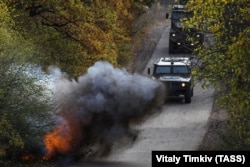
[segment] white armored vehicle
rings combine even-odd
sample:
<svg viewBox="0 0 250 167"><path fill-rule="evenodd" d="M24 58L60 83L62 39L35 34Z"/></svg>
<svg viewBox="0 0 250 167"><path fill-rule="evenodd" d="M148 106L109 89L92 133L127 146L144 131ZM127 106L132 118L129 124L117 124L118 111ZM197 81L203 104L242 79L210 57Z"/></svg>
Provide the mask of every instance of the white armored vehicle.
<svg viewBox="0 0 250 167"><path fill-rule="evenodd" d="M177 57L173 58L169 57L163 57L165 58L160 58L159 61L155 62L154 65L153 69L152 76L154 79L158 79L159 81L163 82L166 88L166 92L167 96L178 96L183 95L185 100L185 103L191 103L191 98L193 95L193 86L194 88L193 81L191 75L191 59L187 57ZM151 69L149 67L148 72L149 75L151 73Z"/></svg>

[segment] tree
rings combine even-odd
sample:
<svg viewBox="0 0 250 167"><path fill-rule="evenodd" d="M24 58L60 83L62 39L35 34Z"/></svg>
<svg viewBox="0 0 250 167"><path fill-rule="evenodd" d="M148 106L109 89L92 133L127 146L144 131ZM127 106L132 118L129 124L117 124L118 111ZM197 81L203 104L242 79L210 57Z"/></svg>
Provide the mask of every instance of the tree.
<svg viewBox="0 0 250 167"><path fill-rule="evenodd" d="M45 95L45 88L34 69L28 61L32 58L33 50L33 45L28 41L22 38L19 33L13 30L14 24L9 11L6 5L3 1L0 1L0 57L0 130L1 128L0 137L0 164L6 160L16 160L28 151L34 151L33 149L38 147L41 143L44 134L51 124L52 105L50 105L50 97Z"/></svg>
<svg viewBox="0 0 250 167"><path fill-rule="evenodd" d="M52 0L44 1L20 1L11 0L13 1L7 1L9 8L13 9L12 14L19 29L18 31L22 33L26 38L31 39L37 48L37 51L35 55L37 58L37 62L46 67L52 64L60 67L64 71L75 77L85 72L87 68L99 60L106 60L116 66L124 66L130 60L131 30L132 24L135 18L144 11L142 7L152 1L139 1L123 0L119 2L115 0L106 1L92 0L94 1L84 0L56 1Z"/></svg>
<svg viewBox="0 0 250 167"><path fill-rule="evenodd" d="M216 89L219 96L218 102L229 111L231 132L233 132L231 139L234 137L241 140L235 140L231 144L232 148L237 149L250 149L250 136L249 132L250 124L249 120L250 108L250 98L249 94L250 90L250 63L249 56L250 52L249 48L250 40L250 33L249 24L250 26L249 9L250 5L248 0L209 0L205 1L201 0L190 0L187 5L194 13L194 17L188 21L188 23L196 26L204 32L205 32L208 40L206 41L205 46L196 50L196 54L202 65L197 67L194 73L198 78L213 85Z"/></svg>

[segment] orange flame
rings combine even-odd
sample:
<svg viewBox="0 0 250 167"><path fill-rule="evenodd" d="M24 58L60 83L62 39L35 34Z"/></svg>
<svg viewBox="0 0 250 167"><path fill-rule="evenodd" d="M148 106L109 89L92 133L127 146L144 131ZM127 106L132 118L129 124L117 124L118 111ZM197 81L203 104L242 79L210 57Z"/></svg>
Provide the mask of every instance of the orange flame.
<svg viewBox="0 0 250 167"><path fill-rule="evenodd" d="M65 119L62 124L58 126L51 132L45 135L44 140L45 145L47 149L47 155L46 153L43 157L44 160L48 160L52 158L55 154L60 153L62 154L67 153L72 149L71 145L73 138L70 131L70 127L67 121Z"/></svg>
<svg viewBox="0 0 250 167"><path fill-rule="evenodd" d="M32 154L29 154L22 156L21 159L23 162L27 162L31 161L35 159L35 155L34 157Z"/></svg>

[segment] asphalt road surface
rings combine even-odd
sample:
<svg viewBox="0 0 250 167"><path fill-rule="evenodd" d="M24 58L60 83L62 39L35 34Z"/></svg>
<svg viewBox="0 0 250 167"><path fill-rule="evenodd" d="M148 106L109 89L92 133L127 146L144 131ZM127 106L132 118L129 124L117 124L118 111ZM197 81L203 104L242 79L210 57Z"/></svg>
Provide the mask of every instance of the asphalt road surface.
<svg viewBox="0 0 250 167"><path fill-rule="evenodd" d="M176 150L197 150L208 128L207 123L212 110L213 102L214 89L202 89L199 83L196 83L194 89L194 95L190 104L183 103L182 99L176 98L171 99L161 107L160 111L150 117L141 124L133 127L140 132L136 141L130 147L120 148L108 157L94 162L79 162L71 167L87 166L91 167L102 166L102 167L109 166L122 166L142 166L144 167L151 166L151 156L152 150L161 150L165 151ZM152 67L154 61L161 57L170 56L189 56L186 54L179 54L169 55L168 52L169 26L167 26L147 66L143 74L147 76L147 68Z"/></svg>

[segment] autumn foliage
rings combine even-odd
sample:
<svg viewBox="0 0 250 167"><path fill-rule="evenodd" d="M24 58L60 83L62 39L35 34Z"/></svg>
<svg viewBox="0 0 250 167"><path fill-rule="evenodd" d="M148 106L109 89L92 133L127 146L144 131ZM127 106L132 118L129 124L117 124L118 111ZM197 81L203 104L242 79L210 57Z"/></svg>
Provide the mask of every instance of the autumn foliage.
<svg viewBox="0 0 250 167"><path fill-rule="evenodd" d="M250 90L250 58L249 60L250 51L249 47L250 43L250 10L249 12L250 5L249 0L189 0L188 5L189 9L193 10L195 16L187 22L196 26L205 33L206 41L203 47L196 50L196 54L200 61L194 73L198 78L204 81L204 85L208 84L212 84L216 89L218 100L222 107L226 108L228 110L229 116L228 136L224 138L225 143L227 143L226 149L250 149L250 136L249 132L250 124L249 120L250 110L250 98L249 94Z"/></svg>
<svg viewBox="0 0 250 167"><path fill-rule="evenodd" d="M58 66L71 75L75 77L85 72L86 69L98 60L106 60L117 66L124 66L130 60L131 52L129 48L131 37L131 26L136 18L145 11L145 5L149 5L154 1L150 0L145 1L129 0L123 0L119 1L115 0L106 1L94 0L93 1L87 0L73 0L66 1L62 0L56 1L52 0L44 1L40 0L34 1L23 1L21 2L13 0L7 2L9 7L13 9L14 20L23 35L33 41L37 47L37 51L34 55L39 63L45 67L52 64Z"/></svg>

